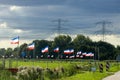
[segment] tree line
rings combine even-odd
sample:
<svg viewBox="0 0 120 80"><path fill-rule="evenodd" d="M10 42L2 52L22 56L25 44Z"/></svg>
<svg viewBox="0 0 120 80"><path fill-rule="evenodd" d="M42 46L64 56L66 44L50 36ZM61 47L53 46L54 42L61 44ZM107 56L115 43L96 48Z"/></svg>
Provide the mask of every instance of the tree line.
<svg viewBox="0 0 120 80"><path fill-rule="evenodd" d="M55 37L53 41L43 40L36 40L32 41L35 43L35 51L33 50L28 50L28 44L26 43L23 44L18 47L14 48L15 49L10 48L4 49L6 48L1 48L0 51L0 56L3 57L15 57L19 56L19 58L23 58L23 54L22 54L24 51L25 55L24 53L24 58L34 58L34 56L40 58L48 58L48 55L52 55L55 57L51 57L55 59L60 58L61 55L63 57L61 58L66 58L66 56L77 55L75 54L79 51L84 52L90 52L94 53L94 59L97 60L112 60L116 59L116 56L120 54L120 46L115 47L115 46L109 43L101 41L95 42L97 41L93 41L88 37L83 36L85 35L79 35L81 34L77 35L73 40L69 35L60 35L56 37ZM64 52L63 51L67 49L74 49L74 54L68 54L70 55L64 54ZM47 46L49 46L49 53L43 53L42 54L41 49ZM59 47L60 48L59 53L52 52L55 47ZM86 57L83 57L83 59L86 59Z"/></svg>

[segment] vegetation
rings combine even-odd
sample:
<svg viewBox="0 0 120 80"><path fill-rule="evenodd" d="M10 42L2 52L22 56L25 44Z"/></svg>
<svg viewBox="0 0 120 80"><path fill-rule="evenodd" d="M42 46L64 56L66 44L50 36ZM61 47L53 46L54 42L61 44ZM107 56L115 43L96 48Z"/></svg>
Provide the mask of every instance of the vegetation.
<svg viewBox="0 0 120 80"><path fill-rule="evenodd" d="M84 80L89 80L87 79L94 80L100 80L105 77L109 75L113 75L112 74L120 69L120 65L119 62L112 61L108 61L110 62L110 67L108 71L106 71L106 60L105 62L101 61L103 62L99 62L87 61L89 60L79 62L73 61L60 61L60 65L59 63L58 65L59 61L36 61L35 62L33 66L30 66L34 63L32 61L28 61L20 60L17 62L19 62L19 66L18 71L16 74L14 74L5 69L6 70L0 70L1 71L0 76L0 80L79 80L77 79ZM100 72L99 69L99 64L103 64L104 65L103 68L103 72ZM13 67L17 66L16 65L16 61L14 59L13 61ZM90 69L92 68L95 67L96 69L97 70L93 71ZM48 64L45 62L49 62L47 63L50 65L46 66Z"/></svg>
<svg viewBox="0 0 120 80"><path fill-rule="evenodd" d="M74 49L74 54L75 56L77 52L78 51L82 51L83 53L86 52L90 52L95 53L94 59L99 60L97 59L102 60L113 60L115 59L118 54L119 56L120 50L120 46L118 46L116 47L109 43L101 41L96 42L92 41L89 37L86 37L82 35L77 35L77 37L72 40L72 39L69 35L65 36L66 35L61 35L56 37L55 37L53 41L41 40L36 40L32 41L35 43L35 51L31 50L28 50L27 47L28 47L26 43L20 45L20 46L13 49L11 48L3 49L5 48L0 49L0 55L1 57L4 56L7 58L8 57L17 57L18 54L20 57L21 58L33 58L33 56L38 56L38 58L47 58L47 56L48 54L43 54L41 51L41 49L47 46L49 46L49 51L49 55L53 55L55 57L51 57L55 59L59 57L62 58L59 56L62 56L63 60L65 57L67 55L62 52L66 49ZM59 47L60 49L59 53L52 52L55 47ZM24 51L25 55L23 56L22 54ZM73 55L73 54L71 54L67 56ZM82 58L85 59L85 57Z"/></svg>
<svg viewBox="0 0 120 80"><path fill-rule="evenodd" d="M12 76L11 72L10 72L6 70L0 70L0 80L16 80L15 77Z"/></svg>
<svg viewBox="0 0 120 80"><path fill-rule="evenodd" d="M77 79L84 80L93 80L100 80L105 77L112 74L120 69L119 62L115 62L109 61L110 63L110 68L107 72L106 69L106 61L104 62L99 62L99 60L115 60L116 56L119 55L120 51L120 46L118 46L116 47L109 43L101 41L96 42L92 41L89 37L85 37L84 35L77 35L77 37L72 40L72 38L68 35L61 35L56 37L55 37L53 41L41 40L36 40L32 41L35 43L35 49L33 50L28 50L28 44L25 43L13 49L11 48L3 49L5 48L0 49L0 57L2 58L0 61L0 80L79 80ZM76 59L70 59L66 58L66 56L71 57L69 56L76 55L78 51L81 51L82 53L86 52L90 52L95 53L94 56L95 57L87 57L83 56L82 58L73 57ZM74 53L70 54L64 54L63 51L67 49L74 49ZM45 46L49 46L49 53L46 53L44 54L41 52L42 48L47 47ZM8 71L8 68L16 68L17 67L19 72L15 73ZM54 52L53 49L57 47L61 48L60 49L59 53ZM101 72L100 73L99 66L101 64L103 64L103 71ZM54 55L54 57L48 57L48 55ZM90 70L95 67L95 71ZM33 58L37 56L37 59ZM18 59L18 55L20 56ZM24 55L22 54L25 53ZM98 59L98 63L97 61Z"/></svg>

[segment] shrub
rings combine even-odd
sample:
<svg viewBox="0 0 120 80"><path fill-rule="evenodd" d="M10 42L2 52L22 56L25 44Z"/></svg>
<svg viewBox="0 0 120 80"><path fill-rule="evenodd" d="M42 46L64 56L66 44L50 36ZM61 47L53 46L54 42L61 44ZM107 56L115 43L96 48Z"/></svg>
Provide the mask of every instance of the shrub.
<svg viewBox="0 0 120 80"><path fill-rule="evenodd" d="M17 80L15 78L10 75L12 75L11 72L10 72L6 70L0 70L0 80Z"/></svg>
<svg viewBox="0 0 120 80"><path fill-rule="evenodd" d="M20 80L56 80L62 78L62 77L66 77L74 75L78 73L79 72L88 70L87 71L90 69L90 66L88 65L81 66L76 64L71 64L69 65L65 68L62 67L58 68L59 67L52 69L49 68L43 69L39 67L19 67L17 75L17 78Z"/></svg>
<svg viewBox="0 0 120 80"><path fill-rule="evenodd" d="M20 67L17 74L18 79L23 80L35 80L40 79L41 80L43 78L42 75L43 69L39 67Z"/></svg>

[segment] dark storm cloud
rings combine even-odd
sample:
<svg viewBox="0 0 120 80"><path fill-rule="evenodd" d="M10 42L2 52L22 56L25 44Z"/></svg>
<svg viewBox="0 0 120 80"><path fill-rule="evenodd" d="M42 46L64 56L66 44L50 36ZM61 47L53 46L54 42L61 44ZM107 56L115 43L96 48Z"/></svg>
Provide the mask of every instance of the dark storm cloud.
<svg viewBox="0 0 120 80"><path fill-rule="evenodd" d="M119 3L120 5L120 0L68 0L67 4L71 6L72 5L74 7L81 9L83 9L89 12L89 11L95 13L93 12L97 12L100 13L98 12L103 13L105 12L106 13L110 12L111 13L119 13L120 12L120 8L118 7L120 7Z"/></svg>
<svg viewBox="0 0 120 80"><path fill-rule="evenodd" d="M96 27L95 23L100 21L103 20L108 20L112 21L116 19L116 15L118 17L119 17L120 9L120 0L0 0L0 4L5 6L6 5L5 9L1 8L3 11L8 7L15 5L16 6L20 6L21 8L21 10L15 11L9 11L5 12L0 15L1 19L1 21L6 22L8 23L9 27L11 27L13 29L21 29L24 31L28 31L28 35L33 34L42 35L39 37L46 36L47 37L51 35L55 32L57 32L57 28L58 26L57 22L51 22L54 20L58 20L56 19L60 18L64 20L68 20L68 22L64 22L61 26L61 33L74 34L78 34L82 33L93 34L98 30L102 28L100 27L101 28ZM4 14L4 13L9 13L5 15ZM117 29L119 25L115 28ZM118 21L120 19L118 18L117 18ZM114 25L115 26L117 23ZM112 28L111 29L112 31Z"/></svg>
<svg viewBox="0 0 120 80"><path fill-rule="evenodd" d="M98 12L102 13L106 12L115 13L119 13L120 11L120 7L119 3L120 5L120 0L51 0L53 1L49 0L0 0L0 4L8 5L12 5L25 6L38 6L47 5L45 6L50 5L67 5L73 8L81 9L85 10L89 12L96 12L100 13Z"/></svg>
<svg viewBox="0 0 120 80"><path fill-rule="evenodd" d="M51 0L53 1L49 0L0 0L0 4L11 5L25 6L34 6L47 5L57 5L62 4L67 0Z"/></svg>

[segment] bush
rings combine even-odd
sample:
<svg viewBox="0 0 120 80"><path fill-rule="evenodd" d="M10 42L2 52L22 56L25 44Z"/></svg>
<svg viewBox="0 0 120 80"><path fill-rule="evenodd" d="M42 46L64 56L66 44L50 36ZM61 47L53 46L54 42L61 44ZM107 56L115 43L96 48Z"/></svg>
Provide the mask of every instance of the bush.
<svg viewBox="0 0 120 80"><path fill-rule="evenodd" d="M44 77L42 75L43 69L39 67L20 67L17 74L18 79L23 80L38 80L36 79L44 80L42 78Z"/></svg>
<svg viewBox="0 0 120 80"><path fill-rule="evenodd" d="M48 69L50 68L43 69L39 67L21 67L18 69L17 78L20 80L55 80L59 79L63 77L66 77L74 75L78 73L78 72L87 71L90 69L90 66L88 65L81 66L76 64L72 64L68 65L66 68L60 67L61 68Z"/></svg>
<svg viewBox="0 0 120 80"><path fill-rule="evenodd" d="M15 78L10 75L12 75L11 72L10 72L6 70L0 70L0 80L17 80Z"/></svg>

